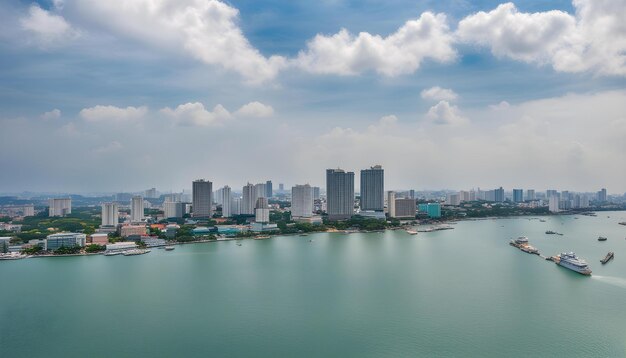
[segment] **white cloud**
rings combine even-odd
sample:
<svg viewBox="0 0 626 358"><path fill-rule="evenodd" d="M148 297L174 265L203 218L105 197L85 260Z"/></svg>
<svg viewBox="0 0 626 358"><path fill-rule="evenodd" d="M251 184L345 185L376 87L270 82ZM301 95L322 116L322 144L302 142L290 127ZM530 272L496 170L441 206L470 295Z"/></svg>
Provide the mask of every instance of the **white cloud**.
<svg viewBox="0 0 626 358"><path fill-rule="evenodd" d="M219 104L214 107L213 111L206 110L203 104L198 102L180 104L175 110L168 107L161 109L160 112L173 120L177 124L183 126L212 126L221 125L232 118L232 116L229 111Z"/></svg>
<svg viewBox="0 0 626 358"><path fill-rule="evenodd" d="M53 14L43 9L37 5L30 5L28 15L20 19L20 23L21 27L32 35L36 43L43 47L56 46L78 37L78 32L61 16Z"/></svg>
<svg viewBox="0 0 626 358"><path fill-rule="evenodd" d="M239 11L226 3L215 0L146 0L124 1L79 0L65 3L65 9L71 8L79 13L83 19L87 19L111 31L119 37L129 37L155 47L162 47L178 52L182 51L207 64L220 66L224 69L238 73L251 83L260 83L275 77L280 69L286 65L286 60L280 56L266 57L252 46L237 23Z"/></svg>
<svg viewBox="0 0 626 358"><path fill-rule="evenodd" d="M120 142L116 141L113 141L105 145L94 149L93 152L96 154L104 154L114 152L121 150L123 146Z"/></svg>
<svg viewBox="0 0 626 358"><path fill-rule="evenodd" d="M435 124L448 125L460 125L468 122L467 118L463 117L460 112L457 106L450 105L448 101L443 100L438 103L430 108L426 115L426 117L433 121Z"/></svg>
<svg viewBox="0 0 626 358"><path fill-rule="evenodd" d="M519 12L513 3L506 3L489 12L480 12L466 17L460 21L456 35L460 42L471 43L489 47L496 57L506 57L530 63L551 65L555 70L565 72L577 72L590 71L605 75L626 75L626 28L623 24L626 17L626 2L609 0L574 0L573 4L576 9L576 16L560 11L554 10L545 12L529 13Z"/></svg>
<svg viewBox="0 0 626 358"><path fill-rule="evenodd" d="M244 105L239 109L235 113L236 116L247 117L257 117L261 118L273 116L274 110L271 106L255 101Z"/></svg>
<svg viewBox="0 0 626 358"><path fill-rule="evenodd" d="M509 108L510 108L510 104L506 101L501 101L500 103L493 105L489 105L489 108L492 110L496 111L505 110Z"/></svg>
<svg viewBox="0 0 626 358"><path fill-rule="evenodd" d="M113 122L124 122L137 120L143 117L148 111L147 107L143 106L139 107L133 107L131 106L124 108L108 105L107 106L101 105L82 109L79 113L80 117L89 122L102 122L106 121Z"/></svg>
<svg viewBox="0 0 626 358"><path fill-rule="evenodd" d="M458 98L458 94L453 91L454 90L442 88L437 86L431 88L421 91L421 97L428 100L439 101L443 100L450 101L456 100Z"/></svg>
<svg viewBox="0 0 626 358"><path fill-rule="evenodd" d="M61 111L58 109L54 109L52 110L44 113L39 117L45 120L56 119L60 118L61 114Z"/></svg>
<svg viewBox="0 0 626 358"><path fill-rule="evenodd" d="M308 42L306 50L301 51L295 61L295 65L309 72L325 74L355 75L368 71L373 71L388 76L412 73L419 68L423 60L430 59L439 62L449 62L455 59L456 53L452 46L453 38L449 30L445 14L435 14L425 11L418 19L408 21L394 33L386 37L378 35L362 32L355 36L343 29L336 34L329 36L319 34Z"/></svg>

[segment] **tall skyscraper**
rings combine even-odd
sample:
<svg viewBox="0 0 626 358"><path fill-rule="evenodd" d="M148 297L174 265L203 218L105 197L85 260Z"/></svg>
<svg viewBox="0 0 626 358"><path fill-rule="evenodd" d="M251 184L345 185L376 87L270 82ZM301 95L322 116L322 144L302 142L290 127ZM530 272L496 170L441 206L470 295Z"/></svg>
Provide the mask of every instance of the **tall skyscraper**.
<svg viewBox="0 0 626 358"><path fill-rule="evenodd" d="M527 192L526 196L526 200L532 201L535 200L535 190L533 189L529 189L525 192Z"/></svg>
<svg viewBox="0 0 626 358"><path fill-rule="evenodd" d="M279 183L279 192L282 193L284 192L284 185L283 183Z"/></svg>
<svg viewBox="0 0 626 358"><path fill-rule="evenodd" d="M495 189L495 202L504 202L504 189L501 187L497 189Z"/></svg>
<svg viewBox="0 0 626 358"><path fill-rule="evenodd" d="M213 213L212 212L213 195L212 186L212 182L201 179L193 181L192 186L192 208L194 217L211 217Z"/></svg>
<svg viewBox="0 0 626 358"><path fill-rule="evenodd" d="M313 192L311 187L308 183L304 185L297 185L292 188L291 215L294 218L307 218L312 216L313 204Z"/></svg>
<svg viewBox="0 0 626 358"><path fill-rule="evenodd" d="M157 195L156 188L153 188L145 190L144 195L145 198L157 198Z"/></svg>
<svg viewBox="0 0 626 358"><path fill-rule="evenodd" d="M312 188L313 192L313 200L320 200L320 188L318 187L314 187Z"/></svg>
<svg viewBox="0 0 626 358"><path fill-rule="evenodd" d="M360 171L360 206L362 211L384 211L384 171L380 165L378 165Z"/></svg>
<svg viewBox="0 0 626 358"><path fill-rule="evenodd" d="M265 182L266 188L266 198L272 198L273 196L273 185L271 180L269 180Z"/></svg>
<svg viewBox="0 0 626 358"><path fill-rule="evenodd" d="M549 211L552 212L559 212L559 205L560 199L558 195L553 195L549 197Z"/></svg>
<svg viewBox="0 0 626 358"><path fill-rule="evenodd" d="M354 213L354 172L346 172L341 169L327 169L326 174L326 185L327 207L328 218L331 220L342 220L349 219Z"/></svg>
<svg viewBox="0 0 626 358"><path fill-rule="evenodd" d="M415 199L415 190L411 189L409 191L409 198L414 199Z"/></svg>
<svg viewBox="0 0 626 358"><path fill-rule="evenodd" d="M177 202L167 201L163 203L164 214L165 218L182 218L184 214L184 204L181 202Z"/></svg>
<svg viewBox="0 0 626 358"><path fill-rule="evenodd" d="M263 198L267 198L266 194L267 192L267 185L264 183L259 183L255 185L254 200L255 204L257 199L263 197Z"/></svg>
<svg viewBox="0 0 626 358"><path fill-rule="evenodd" d="M523 189L513 189L513 201L517 203L523 202L524 201L523 194Z"/></svg>
<svg viewBox="0 0 626 358"><path fill-rule="evenodd" d="M606 202L607 200L607 190L604 188L602 188L597 194L597 201L602 202Z"/></svg>
<svg viewBox="0 0 626 358"><path fill-rule="evenodd" d="M395 192L393 191L388 191L387 196L387 208L388 216L392 218L395 217L395 203L396 201L395 196Z"/></svg>
<svg viewBox="0 0 626 358"><path fill-rule="evenodd" d="M268 199L264 197L259 197L257 200L255 207L255 222L260 223L269 223L270 219L270 211L268 203Z"/></svg>
<svg viewBox="0 0 626 358"><path fill-rule="evenodd" d="M243 187L242 193L241 214L244 215L253 215L256 201L255 186L249 183Z"/></svg>
<svg viewBox="0 0 626 358"><path fill-rule="evenodd" d="M231 197L231 188L228 186L224 186L220 191L221 196L220 200L222 203L222 217L227 218L232 216L231 205L232 204Z"/></svg>
<svg viewBox="0 0 626 358"><path fill-rule="evenodd" d="M108 203L103 203L102 207L101 216L102 221L101 222L101 226L117 226L119 222L118 209L118 204L114 202L106 202Z"/></svg>
<svg viewBox="0 0 626 358"><path fill-rule="evenodd" d="M65 216L71 213L71 208L72 204L71 202L71 198L56 198L48 200L49 208L49 217L60 216Z"/></svg>
<svg viewBox="0 0 626 358"><path fill-rule="evenodd" d="M137 195L132 197L131 202L131 222L141 222L144 218L144 204L143 197L139 195Z"/></svg>

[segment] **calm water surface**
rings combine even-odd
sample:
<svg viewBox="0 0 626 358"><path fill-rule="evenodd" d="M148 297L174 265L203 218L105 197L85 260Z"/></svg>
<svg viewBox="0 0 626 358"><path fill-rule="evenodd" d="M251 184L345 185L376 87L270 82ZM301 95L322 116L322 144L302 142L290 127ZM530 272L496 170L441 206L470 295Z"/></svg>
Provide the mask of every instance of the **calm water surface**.
<svg viewBox="0 0 626 358"><path fill-rule="evenodd" d="M616 223L626 220L626 212L608 212L595 217L575 216L547 217L545 222L524 218L460 222L451 230L410 236L403 231L351 235L324 233L306 236L279 237L264 241L244 240L242 247L230 242L177 246L175 251L156 250L142 256L44 258L0 262L0 356L5 357L371 357L449 356L460 357L626 357L626 227ZM590 263L594 276L585 277L508 246L509 238L525 235L545 256L572 250ZM616 259L603 267L599 261L609 251L615 251ZM565 236L545 235L546 229L561 232ZM597 242L598 235L609 237L607 242Z"/></svg>

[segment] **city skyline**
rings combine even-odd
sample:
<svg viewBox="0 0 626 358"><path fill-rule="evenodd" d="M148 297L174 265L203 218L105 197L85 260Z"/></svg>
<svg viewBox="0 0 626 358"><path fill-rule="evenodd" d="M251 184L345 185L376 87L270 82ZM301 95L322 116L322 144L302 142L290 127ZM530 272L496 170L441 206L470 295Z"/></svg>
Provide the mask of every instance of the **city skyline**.
<svg viewBox="0 0 626 358"><path fill-rule="evenodd" d="M4 192L37 191L72 192L145 190L145 186L179 190L187 187L190 178L209 177L220 186L277 178L286 183L323 183L324 168L340 167L355 171L380 163L388 173L389 188L462 188L473 182L485 187L530 187L557 186L579 191L608 187L615 193L626 192L626 166L622 165L626 130L626 88L622 18L626 13L624 2L579 0L546 2L450 1L418 3L413 1L292 3L266 7L247 0L151 2L151 11L138 12L131 6L88 0L36 1L13 0L0 4L0 52L2 61L0 108L0 189ZM205 22L195 24L179 21L184 9Z"/></svg>

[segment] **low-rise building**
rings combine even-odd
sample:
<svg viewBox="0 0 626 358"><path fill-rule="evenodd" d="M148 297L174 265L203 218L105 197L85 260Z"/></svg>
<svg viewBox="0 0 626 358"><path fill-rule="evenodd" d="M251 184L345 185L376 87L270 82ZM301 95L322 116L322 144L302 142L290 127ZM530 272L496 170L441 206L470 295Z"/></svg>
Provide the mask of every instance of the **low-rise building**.
<svg viewBox="0 0 626 358"><path fill-rule="evenodd" d="M136 236L142 236L147 234L147 230L145 225L126 225L121 227L121 229L120 233L121 237Z"/></svg>
<svg viewBox="0 0 626 358"><path fill-rule="evenodd" d="M108 238L108 234L106 233L95 233L91 235L91 243L94 244L103 245L107 245L109 241Z"/></svg>
<svg viewBox="0 0 626 358"><path fill-rule="evenodd" d="M407 198L395 199L395 218L415 218L416 214L416 203L415 199Z"/></svg>
<svg viewBox="0 0 626 358"><path fill-rule="evenodd" d="M165 246L166 244L166 240L158 238L158 237L145 236L141 238L141 241L148 247L152 247Z"/></svg>
<svg viewBox="0 0 626 358"><path fill-rule="evenodd" d="M51 234L46 237L44 250L49 251L53 251L58 249L62 247L72 247L77 246L84 247L86 242L86 235L81 233L59 233L55 234Z"/></svg>
<svg viewBox="0 0 626 358"><path fill-rule="evenodd" d="M137 247L137 244L134 242L118 242L116 243L107 244L106 246L106 250L109 251L121 251L126 250L133 249Z"/></svg>

